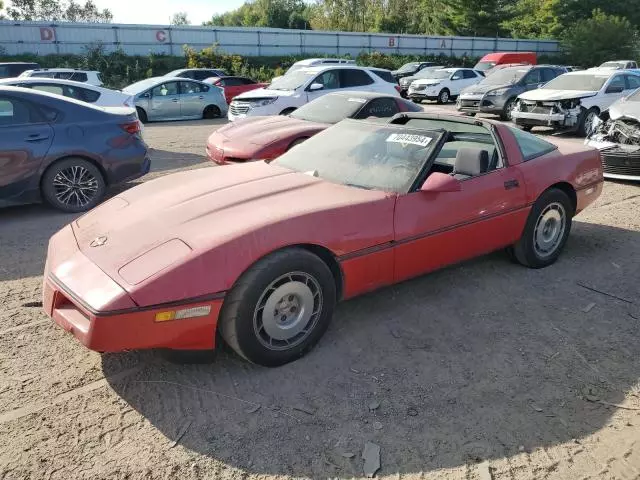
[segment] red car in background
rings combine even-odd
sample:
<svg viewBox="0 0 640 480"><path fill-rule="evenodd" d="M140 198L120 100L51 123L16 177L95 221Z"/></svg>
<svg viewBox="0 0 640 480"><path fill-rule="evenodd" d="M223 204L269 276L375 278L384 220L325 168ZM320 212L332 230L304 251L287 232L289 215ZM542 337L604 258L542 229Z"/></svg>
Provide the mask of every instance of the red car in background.
<svg viewBox="0 0 640 480"><path fill-rule="evenodd" d="M213 132L207 141L206 150L209 160L219 164L225 164L258 160L273 160L291 148L332 125L346 118L362 119L369 118L389 118L400 112L419 112L424 111L420 106L398 97L372 92L348 91L326 94L303 106L288 115L256 117L248 117L226 125Z"/></svg>
<svg viewBox="0 0 640 480"><path fill-rule="evenodd" d="M490 120L406 112L386 123L348 119L334 125L269 163L254 162L226 167L189 170L157 178L120 193L57 232L50 241L44 275L43 306L46 314L90 349L105 352L147 348L214 349L217 333L241 356L258 365L277 366L301 357L317 343L328 327L337 302L496 250L507 249L516 262L534 269L554 264L568 240L573 218L599 197L604 182L599 151L573 143L556 145L520 130ZM426 293L456 296L455 286Z"/></svg>
<svg viewBox="0 0 640 480"><path fill-rule="evenodd" d="M242 93L260 88L266 87L269 83L259 83L249 78L237 76L227 76L223 77L210 77L203 82L217 86L223 89L227 103L229 104L234 97Z"/></svg>

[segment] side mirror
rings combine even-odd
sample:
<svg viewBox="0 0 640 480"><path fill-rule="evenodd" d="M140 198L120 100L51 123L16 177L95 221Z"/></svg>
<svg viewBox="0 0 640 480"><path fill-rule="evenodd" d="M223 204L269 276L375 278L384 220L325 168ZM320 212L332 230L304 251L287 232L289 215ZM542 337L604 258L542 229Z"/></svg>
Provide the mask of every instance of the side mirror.
<svg viewBox="0 0 640 480"><path fill-rule="evenodd" d="M319 83L313 83L309 86L308 90L311 91L316 91L324 89L324 85Z"/></svg>
<svg viewBox="0 0 640 480"><path fill-rule="evenodd" d="M151 98L151 96L150 92L146 92L142 94L141 93L140 98L144 98L147 99Z"/></svg>
<svg viewBox="0 0 640 480"><path fill-rule="evenodd" d="M420 189L422 192L443 193L461 191L462 187L461 182L452 176L439 172L435 172L430 174Z"/></svg>
<svg viewBox="0 0 640 480"><path fill-rule="evenodd" d="M606 93L619 93L623 92L624 88L622 86L616 85L615 86L611 86L607 88Z"/></svg>

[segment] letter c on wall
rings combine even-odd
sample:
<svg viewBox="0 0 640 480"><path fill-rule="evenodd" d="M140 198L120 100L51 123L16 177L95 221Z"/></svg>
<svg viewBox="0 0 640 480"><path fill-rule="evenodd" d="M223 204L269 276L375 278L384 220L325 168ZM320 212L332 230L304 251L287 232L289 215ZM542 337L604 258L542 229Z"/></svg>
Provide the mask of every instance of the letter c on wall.
<svg viewBox="0 0 640 480"><path fill-rule="evenodd" d="M156 38L158 42L165 42L166 40L166 32L163 30L158 30L156 33Z"/></svg>
<svg viewBox="0 0 640 480"><path fill-rule="evenodd" d="M41 27L40 29L40 33L41 41L43 41L50 42L55 40L55 31L51 28L45 27Z"/></svg>

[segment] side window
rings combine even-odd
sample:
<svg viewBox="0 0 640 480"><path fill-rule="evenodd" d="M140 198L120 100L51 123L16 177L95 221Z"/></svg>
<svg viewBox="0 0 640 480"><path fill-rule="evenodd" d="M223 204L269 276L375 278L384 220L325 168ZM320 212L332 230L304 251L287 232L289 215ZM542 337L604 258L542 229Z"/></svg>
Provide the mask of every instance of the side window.
<svg viewBox="0 0 640 480"><path fill-rule="evenodd" d="M178 82L167 82L152 88L152 96L157 97L174 96L178 94Z"/></svg>
<svg viewBox="0 0 640 480"><path fill-rule="evenodd" d="M363 70L349 69L344 69L340 71L342 79L341 80L341 87L345 88L363 86L373 84L374 80Z"/></svg>
<svg viewBox="0 0 640 480"><path fill-rule="evenodd" d="M462 70L456 70L451 77L451 80L459 80L463 78L463 74L464 75Z"/></svg>
<svg viewBox="0 0 640 480"><path fill-rule="evenodd" d="M94 90L84 88L74 87L67 87L68 89L73 91L73 97L78 99L89 103L93 103L97 102L101 95L101 93Z"/></svg>
<svg viewBox="0 0 640 480"><path fill-rule="evenodd" d="M0 127L5 126L12 126L26 124L31 122L33 117L30 107L25 103L15 99L6 97L0 97Z"/></svg>
<svg viewBox="0 0 640 480"><path fill-rule="evenodd" d="M340 87L339 71L335 70L328 70L319 75L312 83L319 83L323 85L325 90L330 89L336 89Z"/></svg>
<svg viewBox="0 0 640 480"><path fill-rule="evenodd" d="M553 70L548 68L544 68L543 70L542 68L541 78L542 76L542 82L546 83L556 77L556 72Z"/></svg>
<svg viewBox="0 0 640 480"><path fill-rule="evenodd" d="M239 78L243 85L252 85L256 83L256 82L251 79L242 77L244 78Z"/></svg>
<svg viewBox="0 0 640 480"><path fill-rule="evenodd" d="M542 78L541 77L541 69L532 69L526 76L524 81L525 85L533 85L538 84L543 82Z"/></svg>
<svg viewBox="0 0 640 480"><path fill-rule="evenodd" d="M477 76L474 71L468 70L463 70L463 78L468 79L472 79L477 78Z"/></svg>
<svg viewBox="0 0 640 480"><path fill-rule="evenodd" d="M50 84L46 84L30 84L29 87L35 90L46 92L59 95L65 95L64 88L60 85Z"/></svg>
<svg viewBox="0 0 640 480"><path fill-rule="evenodd" d="M180 83L180 92L183 94L196 94L200 93L204 91L199 83L193 82L183 81L181 82Z"/></svg>
<svg viewBox="0 0 640 480"><path fill-rule="evenodd" d="M69 80L74 74L74 72L59 72L55 73L53 78L60 79L64 79Z"/></svg>
<svg viewBox="0 0 640 480"><path fill-rule="evenodd" d="M244 84L241 79L233 77L229 77L225 79L225 85L228 86L239 86Z"/></svg>
<svg viewBox="0 0 640 480"><path fill-rule="evenodd" d="M627 89L631 89L636 90L634 89L640 88L640 76L631 75L627 75L625 76Z"/></svg>
<svg viewBox="0 0 640 480"><path fill-rule="evenodd" d="M44 71L46 72L32 72L30 76L32 77L45 78L54 78L54 73Z"/></svg>
<svg viewBox="0 0 640 480"><path fill-rule="evenodd" d="M80 82L87 82L88 80L87 74L83 72L75 72L71 74L70 80Z"/></svg>
<svg viewBox="0 0 640 480"><path fill-rule="evenodd" d="M358 119L363 119L371 117L382 118L392 117L394 115L399 112L398 106L395 100L391 98L378 98L371 101L361 109L357 116Z"/></svg>
<svg viewBox="0 0 640 480"><path fill-rule="evenodd" d="M622 75L615 75L610 81L606 89L606 93L618 93L622 91L626 88L624 76Z"/></svg>
<svg viewBox="0 0 640 480"><path fill-rule="evenodd" d="M216 72L206 71L194 71L193 74L192 78L196 80L200 80L201 81L212 76Z"/></svg>
<svg viewBox="0 0 640 480"><path fill-rule="evenodd" d="M538 157L557 149L556 146L536 136L513 127L508 127L515 138L525 161Z"/></svg>

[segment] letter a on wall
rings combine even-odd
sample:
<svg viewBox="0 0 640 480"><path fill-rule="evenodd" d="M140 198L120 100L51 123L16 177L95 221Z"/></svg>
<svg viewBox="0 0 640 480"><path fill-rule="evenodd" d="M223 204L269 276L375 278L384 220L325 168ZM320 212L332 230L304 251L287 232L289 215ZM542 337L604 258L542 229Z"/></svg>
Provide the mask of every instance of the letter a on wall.
<svg viewBox="0 0 640 480"><path fill-rule="evenodd" d="M441 42L440 47L441 49L445 49L447 48L446 44L446 40L442 39Z"/></svg>
<svg viewBox="0 0 640 480"><path fill-rule="evenodd" d="M55 32L56 31L51 28L45 27L41 27L40 29L40 33L41 41L46 42L51 42L55 41Z"/></svg>

